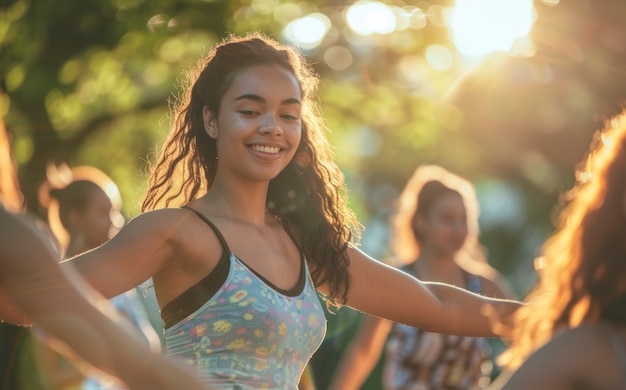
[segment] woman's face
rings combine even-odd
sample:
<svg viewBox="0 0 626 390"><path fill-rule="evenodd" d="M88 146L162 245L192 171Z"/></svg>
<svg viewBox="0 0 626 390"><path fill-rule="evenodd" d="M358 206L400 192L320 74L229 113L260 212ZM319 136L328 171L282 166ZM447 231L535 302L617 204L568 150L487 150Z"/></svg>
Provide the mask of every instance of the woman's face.
<svg viewBox="0 0 626 390"><path fill-rule="evenodd" d="M418 228L423 238L421 245L429 248L437 253L444 255L452 255L461 249L468 235L467 217L466 210L462 197L454 193L444 195L434 203L429 213L424 217L418 217Z"/></svg>
<svg viewBox="0 0 626 390"><path fill-rule="evenodd" d="M79 214L78 223L79 234L83 235L87 249L92 249L106 242L112 232L112 222L111 217L114 210L111 201L104 191L100 190L95 190L90 192L90 199L82 213Z"/></svg>
<svg viewBox="0 0 626 390"><path fill-rule="evenodd" d="M218 163L218 176L228 171L246 180L259 181L269 181L278 175L292 159L300 143L302 130L301 113L301 93L299 85L294 75L282 67L261 65L248 68L240 72L222 98L219 115L215 116L205 106L204 117L205 128L210 137L217 139Z"/></svg>

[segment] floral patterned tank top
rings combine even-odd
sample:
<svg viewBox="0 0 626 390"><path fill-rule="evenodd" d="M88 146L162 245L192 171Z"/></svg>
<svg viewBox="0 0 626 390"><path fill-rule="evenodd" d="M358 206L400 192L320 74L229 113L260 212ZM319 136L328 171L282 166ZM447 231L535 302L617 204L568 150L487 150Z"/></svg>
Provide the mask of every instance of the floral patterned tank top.
<svg viewBox="0 0 626 390"><path fill-rule="evenodd" d="M220 262L228 266L225 281L199 308L165 330L165 347L167 356L193 367L198 377L213 389L297 389L298 383L305 366L324 338L326 327L325 316L316 291L311 281L306 261L302 261L304 283L300 290L292 295L282 292L251 269L231 252L225 240L219 231L208 219L196 212L213 230L224 248L224 254ZM164 309L172 310L169 303Z"/></svg>
<svg viewBox="0 0 626 390"><path fill-rule="evenodd" d="M420 329L395 323L386 344L386 359L383 371L383 386L385 390L473 390L488 387L492 365L489 346L483 338L464 337L426 332ZM481 292L479 277L464 272L468 290L477 293ZM404 272L414 275L411 266L403 267Z"/></svg>

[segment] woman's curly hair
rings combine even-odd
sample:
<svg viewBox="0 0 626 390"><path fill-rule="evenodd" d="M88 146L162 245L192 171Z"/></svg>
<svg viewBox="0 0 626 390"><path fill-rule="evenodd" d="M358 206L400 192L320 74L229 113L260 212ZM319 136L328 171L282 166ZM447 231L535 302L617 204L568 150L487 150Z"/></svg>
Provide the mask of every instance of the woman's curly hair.
<svg viewBox="0 0 626 390"><path fill-rule="evenodd" d="M252 66L265 65L279 66L291 72L297 79L302 93L302 138L295 157L281 173L269 183L267 209L281 218L287 226L296 230L300 249L307 259L315 284L327 284L329 288L329 303L338 304L345 301L350 282L348 269L349 259L346 251L351 242L358 237L359 227L353 212L349 209L343 175L334 161L317 101L318 77L299 51L258 33L241 36L230 36L216 46L187 76L184 93L173 103L173 126L152 169L148 192L142 205L142 211L171 206L178 207L202 196L211 188L217 168L217 142L206 134L203 122L203 106L218 114L222 97L239 73Z"/></svg>
<svg viewBox="0 0 626 390"><path fill-rule="evenodd" d="M576 171L576 185L563 196L564 207L559 218L557 231L543 246L538 283L528 297L529 304L518 311L512 346L499 360L511 368L519 366L532 352L544 344L559 331L586 323L597 323L603 320L626 325L626 111L607 122L605 129L595 133L587 156Z"/></svg>

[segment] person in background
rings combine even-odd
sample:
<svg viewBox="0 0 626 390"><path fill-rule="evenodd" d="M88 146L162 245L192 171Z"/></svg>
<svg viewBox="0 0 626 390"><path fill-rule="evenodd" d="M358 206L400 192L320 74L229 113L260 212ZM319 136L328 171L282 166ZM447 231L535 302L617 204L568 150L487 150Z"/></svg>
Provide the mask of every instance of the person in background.
<svg viewBox="0 0 626 390"><path fill-rule="evenodd" d="M425 165L417 168L399 196L396 211L391 221L391 245L395 258L389 261L400 266L403 271L420 279L443 282L464 288L476 293L492 297L511 298L512 294L508 285L499 273L488 264L479 242L478 213L478 203L473 186L466 180L436 165ZM483 338L463 337L428 332L418 328L393 323L381 318L369 316L363 319L358 332L348 345L333 377L330 388L346 390L360 388L380 358L384 348L386 357L383 365L382 386L385 390L416 389L424 390L433 389L476 389L486 387L489 383L491 371L490 347Z"/></svg>
<svg viewBox="0 0 626 390"><path fill-rule="evenodd" d="M325 318L317 293L323 294L329 305L346 305L377 316L438 332L472 336L494 336L499 329L492 327L493 321L505 321L519 306L520 302L483 297L448 284L423 282L367 256L356 247L354 233L358 232L356 218L348 206L343 177L333 158L316 102L317 78L299 51L260 34L229 37L212 49L189 75L187 86L174 108L172 129L152 170L149 188L140 213L104 245L66 261L73 266L104 296L114 296L152 278L165 325L165 349L168 356L189 365L206 384L220 388L296 388L305 366L325 335Z"/></svg>
<svg viewBox="0 0 626 390"><path fill-rule="evenodd" d="M123 225L123 218L120 212L122 203L117 187L111 178L95 167L81 166L70 169L47 169L48 183L41 192L48 190L50 197L41 199L48 210L48 222L62 248L62 257L74 256L103 244ZM51 390L72 388L93 389L115 389L117 385L106 378L94 377L86 377L71 361L37 337L26 337L18 358L20 371L20 386L32 389L39 388ZM144 306L138 297L135 288L110 299L116 310L130 321L132 331L140 331L154 352L161 352L160 340L155 330L149 322ZM63 187L61 178L71 181ZM61 188L46 188L51 185Z"/></svg>
<svg viewBox="0 0 626 390"><path fill-rule="evenodd" d="M206 389L186 369L149 349L145 342L120 326L121 318L108 303L80 278L70 267L60 268L54 251L27 217L23 216L24 208L11 153L9 140L3 122L0 117L0 321L23 325L36 323L35 328L44 330L49 336L48 341L68 356L83 360L86 364L85 369L91 372L101 372L115 377L132 389ZM3 388L16 389L7 384L3 377Z"/></svg>
<svg viewBox="0 0 626 390"><path fill-rule="evenodd" d="M69 169L72 181L64 187L50 189L50 200L48 204L48 219L51 229L64 249L62 257L68 258L95 248L103 244L117 233L124 223L124 218L121 213L122 201L118 187L109 176L97 168L90 166L80 166ZM161 351L161 343L158 335L150 323L146 309L139 297L137 289L131 289L110 299L114 306L121 314L125 315L146 338L154 352Z"/></svg>
<svg viewBox="0 0 626 390"><path fill-rule="evenodd" d="M528 303L516 316L511 347L499 358L513 374L493 387L510 390L523 389L553 390L586 389L602 390L626 388L626 111L608 121L604 129L595 133L588 154L575 173L576 182L572 189L564 194L565 205L560 214L556 232L546 242L536 263L538 270L538 282L527 298Z"/></svg>

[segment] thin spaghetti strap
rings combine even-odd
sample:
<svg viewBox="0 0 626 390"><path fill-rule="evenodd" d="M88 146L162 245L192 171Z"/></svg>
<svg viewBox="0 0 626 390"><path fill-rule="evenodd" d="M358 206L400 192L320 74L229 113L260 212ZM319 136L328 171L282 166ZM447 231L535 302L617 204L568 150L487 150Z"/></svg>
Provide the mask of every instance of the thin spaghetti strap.
<svg viewBox="0 0 626 390"><path fill-rule="evenodd" d="M223 247L225 251L229 253L230 249L225 239L217 227L205 216L201 213L195 209L186 205L181 207L182 208L187 209L193 212L201 219L213 230Z"/></svg>

